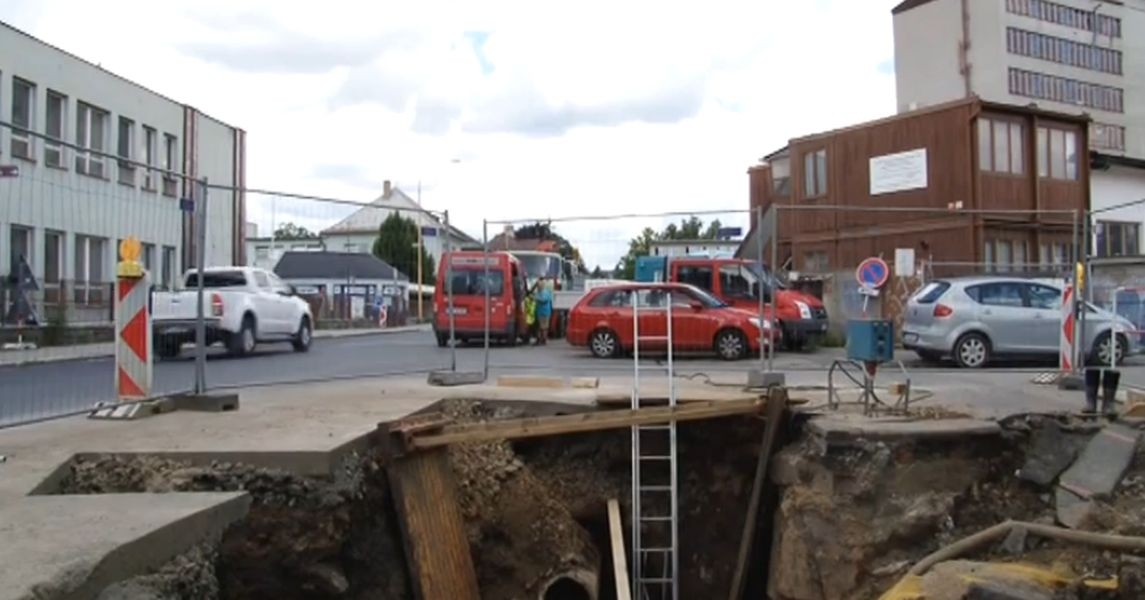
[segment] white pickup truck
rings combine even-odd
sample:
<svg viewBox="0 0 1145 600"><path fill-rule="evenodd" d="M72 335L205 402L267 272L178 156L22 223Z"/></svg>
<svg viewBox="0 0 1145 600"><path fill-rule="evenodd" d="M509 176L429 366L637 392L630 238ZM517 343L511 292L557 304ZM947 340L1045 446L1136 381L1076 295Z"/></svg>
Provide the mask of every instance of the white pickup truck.
<svg viewBox="0 0 1145 600"><path fill-rule="evenodd" d="M290 342L298 353L308 351L312 340L313 320L309 303L297 296L293 288L268 271L249 267L213 267L204 270L204 306L207 346L222 343L232 355L249 354L259 342ZM198 269L186 272L182 290L169 292L155 291L152 295L152 317L154 346L159 357L170 358L178 355L182 345L195 342L196 330Z"/></svg>

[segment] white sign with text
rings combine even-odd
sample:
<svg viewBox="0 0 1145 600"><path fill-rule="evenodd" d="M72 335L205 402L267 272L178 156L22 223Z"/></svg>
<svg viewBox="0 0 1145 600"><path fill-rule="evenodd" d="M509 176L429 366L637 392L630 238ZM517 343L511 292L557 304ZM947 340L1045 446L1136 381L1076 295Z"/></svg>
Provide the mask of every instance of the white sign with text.
<svg viewBox="0 0 1145 600"><path fill-rule="evenodd" d="M870 195L877 195L916 189L925 189L928 185L927 149L922 148L904 152L873 157L869 159L870 183Z"/></svg>

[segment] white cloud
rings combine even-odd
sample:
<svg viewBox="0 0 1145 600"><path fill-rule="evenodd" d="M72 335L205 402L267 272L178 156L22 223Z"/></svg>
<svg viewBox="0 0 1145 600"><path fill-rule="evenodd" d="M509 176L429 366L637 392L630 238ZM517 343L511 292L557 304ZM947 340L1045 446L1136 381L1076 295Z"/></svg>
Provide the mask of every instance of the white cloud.
<svg viewBox="0 0 1145 600"><path fill-rule="evenodd" d="M378 194L385 178L411 192L421 178L427 207L449 209L454 222L480 238L483 220L747 208L746 168L760 156L783 145L788 138L890 114L894 110L892 76L878 67L892 56L890 0L729 1L686 3L588 1L573 5L529 2L428 2L402 4L331 0L318 3L289 0L123 0L91 4L64 0L6 0L0 7L1 20L248 131L248 181L255 187L367 201ZM640 226L661 226L663 218L560 223L556 229L585 246L589 262L610 265ZM275 212L302 217L318 226L345 213L345 207L283 200ZM267 220L269 200L253 197L249 213Z"/></svg>

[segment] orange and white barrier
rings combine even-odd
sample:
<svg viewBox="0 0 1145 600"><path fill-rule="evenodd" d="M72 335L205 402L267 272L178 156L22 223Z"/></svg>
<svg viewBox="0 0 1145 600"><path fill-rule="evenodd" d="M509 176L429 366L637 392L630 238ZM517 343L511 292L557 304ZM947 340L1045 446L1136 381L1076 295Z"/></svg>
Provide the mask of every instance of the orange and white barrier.
<svg viewBox="0 0 1145 600"><path fill-rule="evenodd" d="M136 238L127 238L121 242L119 249L120 261L117 266L117 278L115 288L115 322L116 334L115 359L117 396L120 401L147 399L151 393L153 373L153 350L150 302L150 278L139 262L141 246Z"/></svg>
<svg viewBox="0 0 1145 600"><path fill-rule="evenodd" d="M1063 290L1060 334L1059 363L1061 374L1069 374L1073 372L1074 367L1075 321L1076 315L1074 309L1074 284L1067 284Z"/></svg>

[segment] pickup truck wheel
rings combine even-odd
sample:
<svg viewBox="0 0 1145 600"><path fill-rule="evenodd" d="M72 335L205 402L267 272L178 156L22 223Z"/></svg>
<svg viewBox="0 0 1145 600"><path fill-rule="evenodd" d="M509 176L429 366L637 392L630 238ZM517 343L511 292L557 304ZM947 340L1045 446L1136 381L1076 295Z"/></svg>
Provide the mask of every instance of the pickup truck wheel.
<svg viewBox="0 0 1145 600"><path fill-rule="evenodd" d="M301 322L299 328L292 341L292 346L296 352L308 352L312 341L312 326L309 318L304 317Z"/></svg>
<svg viewBox="0 0 1145 600"><path fill-rule="evenodd" d="M251 353L255 349L256 343L255 322L252 316L248 315L244 317L240 331L231 335L228 341L228 349L232 355L239 356Z"/></svg>
<svg viewBox="0 0 1145 600"><path fill-rule="evenodd" d="M163 359L172 359L178 357L181 350L181 342L174 340L168 340L160 339L156 345L156 352L159 357Z"/></svg>

